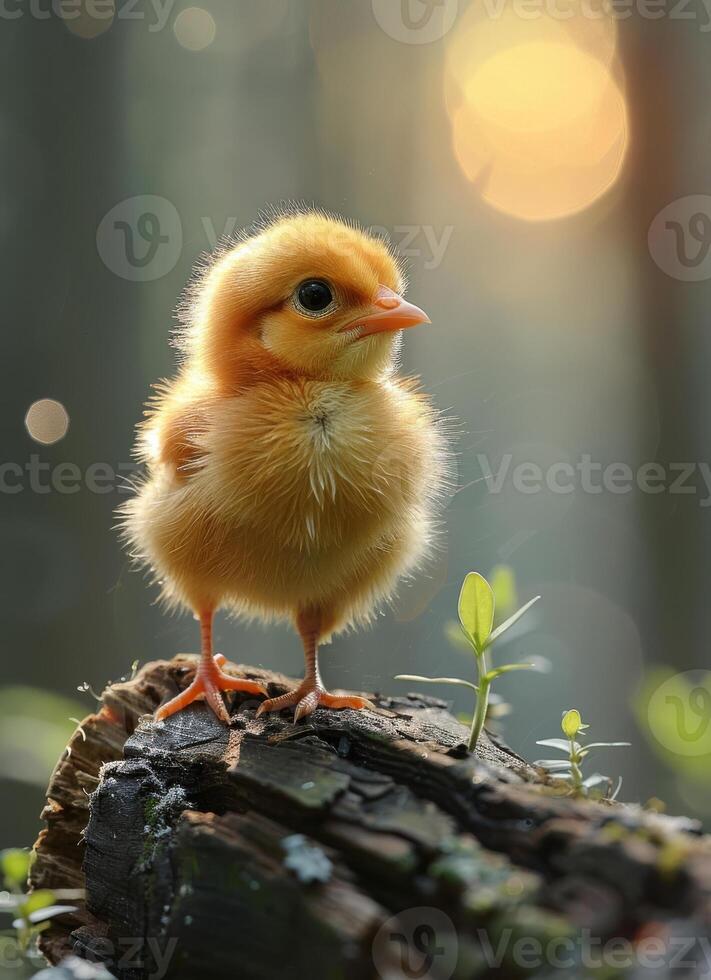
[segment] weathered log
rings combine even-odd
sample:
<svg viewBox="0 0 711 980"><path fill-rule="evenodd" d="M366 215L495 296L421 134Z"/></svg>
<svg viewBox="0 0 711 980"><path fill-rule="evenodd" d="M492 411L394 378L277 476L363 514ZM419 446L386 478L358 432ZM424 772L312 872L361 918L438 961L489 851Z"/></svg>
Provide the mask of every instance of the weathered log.
<svg viewBox="0 0 711 980"><path fill-rule="evenodd" d="M288 714L255 718L256 703L234 694L229 728L200 703L160 724L150 720L155 707L191 680L193 658L147 664L133 680L107 688L101 710L84 721L52 776L32 877L33 887L86 887L86 907L43 934L43 949L52 963L68 953L104 962L122 980L145 978L265 978L550 976L554 966L568 976L585 976L585 959L632 974L637 960L655 960L655 978L678 975L668 961L681 950L690 963L704 958L711 917L711 844L691 819L666 817L634 806L575 800L493 737L482 735L477 757L466 752L466 730L447 712L445 702L423 696L375 697L377 712L319 711L296 727ZM274 697L293 683L280 675L246 667L245 674L266 684Z"/></svg>

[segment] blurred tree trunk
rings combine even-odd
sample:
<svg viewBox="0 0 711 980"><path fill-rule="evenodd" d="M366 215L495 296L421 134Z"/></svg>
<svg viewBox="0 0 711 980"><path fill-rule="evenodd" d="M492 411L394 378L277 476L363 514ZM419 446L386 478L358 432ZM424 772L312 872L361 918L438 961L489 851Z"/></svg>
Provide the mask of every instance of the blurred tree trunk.
<svg viewBox="0 0 711 980"><path fill-rule="evenodd" d="M690 381L690 360L695 357L683 296L690 284L675 280L657 268L647 246L649 227L657 214L677 198L695 189L679 193L684 131L688 123L688 105L684 100L684 81L693 63L684 57L683 31L694 30L686 21L647 19L636 13L627 21L621 21L622 50L631 119L631 140L627 170L627 221L631 254L639 256L639 288L648 370L657 396L660 436L656 457L673 479L678 475L669 469L669 464L699 460L699 448L694 437L695 394ZM702 514L698 495L665 494L643 496L642 511L653 560L652 617L658 621L643 624L645 644L653 651L651 659L689 669L696 644L695 615L701 596L696 584L699 580L699 533Z"/></svg>

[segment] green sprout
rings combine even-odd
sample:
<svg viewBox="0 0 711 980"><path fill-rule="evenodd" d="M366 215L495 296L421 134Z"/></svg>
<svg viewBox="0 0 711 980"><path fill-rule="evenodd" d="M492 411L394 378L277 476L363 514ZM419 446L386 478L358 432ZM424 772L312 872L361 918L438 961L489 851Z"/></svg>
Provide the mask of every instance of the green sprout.
<svg viewBox="0 0 711 980"><path fill-rule="evenodd" d="M600 786L606 785L605 799L615 800L623 783L621 777L613 793L611 778L596 772L584 779L581 767L584 760L593 749L611 747L628 747L630 742L594 742L584 746L577 740L583 737L588 725L583 723L580 713L577 709L571 709L562 713L561 729L565 738L554 738L537 741L537 745L548 747L565 753L568 758L538 760L533 764L545 769L556 778L569 783L571 795L578 796L588 796Z"/></svg>
<svg viewBox="0 0 711 980"><path fill-rule="evenodd" d="M471 572L465 577L460 594L458 608L460 626L466 644L474 652L478 671L477 683L458 678L446 677L425 677L417 675L398 674L396 679L427 683L435 683L464 686L476 692L476 703L472 721L468 746L470 751L475 751L487 715L491 686L494 680L504 674L518 670L542 670L541 663L520 663L508 664L497 667L489 667L488 652L491 646L523 616L541 596L534 598L494 628L494 621L496 601L494 591L485 578L477 572Z"/></svg>
<svg viewBox="0 0 711 980"><path fill-rule="evenodd" d="M0 877L7 892L0 894L0 913L13 914L14 943L24 957L29 955L32 945L42 931L50 926L50 920L56 916L77 911L77 906L57 904L59 899L76 899L84 896L83 890L71 890L53 891L46 889L37 889L27 894L26 888L31 862L30 850L15 848L0 851Z"/></svg>

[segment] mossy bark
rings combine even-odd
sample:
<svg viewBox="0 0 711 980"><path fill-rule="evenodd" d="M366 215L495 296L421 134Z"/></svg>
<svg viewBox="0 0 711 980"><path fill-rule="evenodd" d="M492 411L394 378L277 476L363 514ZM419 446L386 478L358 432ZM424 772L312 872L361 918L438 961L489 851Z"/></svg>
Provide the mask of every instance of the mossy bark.
<svg viewBox="0 0 711 980"><path fill-rule="evenodd" d="M558 963L570 963L566 976L587 976L584 959L600 955L609 939L628 951L629 966L611 975L634 974L634 945L650 936L688 941L688 956L702 956L711 916L711 845L691 820L664 817L635 807L573 800L506 747L484 733L476 758L466 751L467 732L438 700L417 695L400 698L375 697L377 712L319 711L296 727L288 715L255 718L256 702L234 697L231 726L223 726L202 703L158 725L149 719L156 705L188 683L195 661L179 658L147 665L133 680L107 688L101 710L83 723L52 777L33 873L34 887L87 887L86 907L45 934L42 946L52 962L69 951L101 960L122 980L264 978L549 976ZM247 675L266 683L274 696L291 684L282 676L247 668Z"/></svg>

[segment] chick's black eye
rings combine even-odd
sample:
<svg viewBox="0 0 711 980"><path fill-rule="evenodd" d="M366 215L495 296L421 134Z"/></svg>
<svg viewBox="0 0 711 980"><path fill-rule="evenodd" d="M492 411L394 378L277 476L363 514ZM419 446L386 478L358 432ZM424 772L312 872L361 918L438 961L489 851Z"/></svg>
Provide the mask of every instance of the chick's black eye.
<svg viewBox="0 0 711 980"><path fill-rule="evenodd" d="M297 294L298 305L307 313L316 314L324 312L333 302L333 293L330 286L322 280L313 279L304 281L298 288Z"/></svg>

